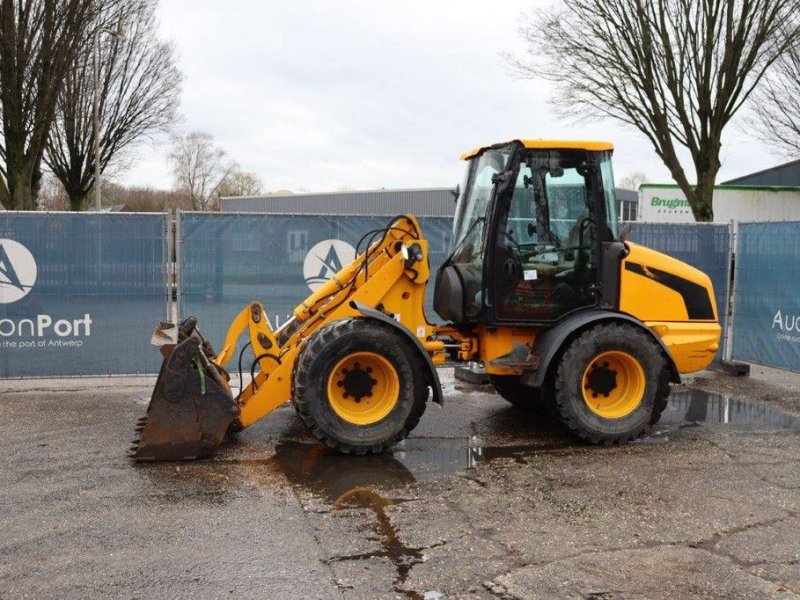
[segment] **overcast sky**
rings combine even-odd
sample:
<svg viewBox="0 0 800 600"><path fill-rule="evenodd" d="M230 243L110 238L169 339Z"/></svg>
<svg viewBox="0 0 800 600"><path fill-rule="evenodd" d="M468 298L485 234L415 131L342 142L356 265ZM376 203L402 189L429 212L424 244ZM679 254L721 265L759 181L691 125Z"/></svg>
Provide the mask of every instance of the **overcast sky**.
<svg viewBox="0 0 800 600"><path fill-rule="evenodd" d="M245 169L257 173L267 189L330 191L346 186L354 189L453 186L461 179L460 153L472 147L519 137L603 138L614 142L616 179L638 169L655 182L671 181L648 141L640 134L613 121L578 125L556 119L547 102L551 89L543 82L521 81L510 74L500 53L521 51L517 28L523 12L548 1L507 0L503 2L408 0L400 2L229 0L161 0L160 15L162 35L176 42L185 79L182 97L183 131L206 130ZM720 181L783 162L734 125L726 136ZM120 178L127 183L169 188L171 181L164 143L140 148L135 164Z"/></svg>

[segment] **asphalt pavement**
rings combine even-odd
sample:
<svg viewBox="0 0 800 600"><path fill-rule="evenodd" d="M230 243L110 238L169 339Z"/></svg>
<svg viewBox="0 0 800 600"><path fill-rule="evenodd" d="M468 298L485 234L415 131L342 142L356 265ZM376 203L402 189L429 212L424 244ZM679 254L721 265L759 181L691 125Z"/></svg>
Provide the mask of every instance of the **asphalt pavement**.
<svg viewBox="0 0 800 600"><path fill-rule="evenodd" d="M212 459L193 463L134 465L125 457L136 420L145 410L153 378L0 382L0 598L386 598L668 598L698 596L722 598L791 598L800 594L800 402L789 386L707 374L673 390L671 405L651 435L625 447L597 448L577 442L546 414L518 411L484 387L460 384L445 370L445 406L429 405L418 429L390 455L342 458L314 442L288 404L236 437Z"/></svg>

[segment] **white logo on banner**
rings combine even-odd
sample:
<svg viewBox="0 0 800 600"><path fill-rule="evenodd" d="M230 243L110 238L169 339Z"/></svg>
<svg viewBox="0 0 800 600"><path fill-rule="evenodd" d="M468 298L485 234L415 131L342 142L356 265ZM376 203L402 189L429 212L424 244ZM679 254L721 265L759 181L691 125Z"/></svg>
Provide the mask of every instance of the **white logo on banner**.
<svg viewBox="0 0 800 600"><path fill-rule="evenodd" d="M26 247L16 241L8 239L0 239L0 304L8 304L16 302L26 296L35 284L37 276L37 267L34 257Z"/></svg>
<svg viewBox="0 0 800 600"><path fill-rule="evenodd" d="M776 336L779 341L786 341L794 343L800 342L800 315L782 314L781 310L778 310L773 319L772 326L773 331L777 327L780 331Z"/></svg>
<svg viewBox="0 0 800 600"><path fill-rule="evenodd" d="M315 291L340 270L355 259L355 249L348 243L340 240L330 239L321 242L312 247L307 254L304 261L303 270L305 281L311 291Z"/></svg>

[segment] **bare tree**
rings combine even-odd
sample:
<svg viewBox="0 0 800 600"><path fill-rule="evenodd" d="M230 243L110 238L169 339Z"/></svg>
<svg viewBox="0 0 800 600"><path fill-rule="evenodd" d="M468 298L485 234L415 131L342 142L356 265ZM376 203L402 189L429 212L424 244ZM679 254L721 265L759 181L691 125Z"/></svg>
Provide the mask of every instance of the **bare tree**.
<svg viewBox="0 0 800 600"><path fill-rule="evenodd" d="M65 211L69 210L69 198L64 187L57 177L51 173L45 172L41 180L37 203L38 210L51 211Z"/></svg>
<svg viewBox="0 0 800 600"><path fill-rule="evenodd" d="M255 196L261 194L263 185L261 180L255 173L240 170L237 166L233 171L228 175L218 188L217 193L219 197Z"/></svg>
<svg viewBox="0 0 800 600"><path fill-rule="evenodd" d="M174 46L158 40L155 13L157 0L121 0L102 12L100 19L123 32L126 39L104 38L100 44L98 93L101 112L99 137L100 171L102 176L111 165L120 166L121 153L139 142L168 131L175 121L179 102L181 75L177 67ZM57 115L48 142L45 162L62 183L69 194L71 210L84 210L86 198L95 185L96 170L92 110L95 84L91 47L77 57L75 66L67 76L57 107Z"/></svg>
<svg viewBox="0 0 800 600"><path fill-rule="evenodd" d="M754 94L754 118L749 119L749 130L761 139L773 145L776 152L796 159L800 153L800 47L795 46L783 55L777 62L774 70L765 78L765 82Z"/></svg>
<svg viewBox="0 0 800 600"><path fill-rule="evenodd" d="M214 144L213 138L208 132L196 131L181 137L174 137L172 150L169 157L173 172L176 189L183 191L188 195L190 209L199 211L212 210L218 198L218 189L235 168L235 163L229 160L224 150Z"/></svg>
<svg viewBox="0 0 800 600"><path fill-rule="evenodd" d="M125 186L110 182L103 181L103 188L109 204L125 205L131 212L160 212L166 209L189 209L188 199L185 193L178 190L165 190L139 186Z"/></svg>
<svg viewBox="0 0 800 600"><path fill-rule="evenodd" d="M551 80L558 90L553 102L565 115L590 118L611 117L631 125L646 135L688 200L697 221L713 220L713 189L719 169L723 131L767 71L786 49L796 44L800 31L797 26L800 0L574 0L544 13L530 13L521 32L535 58L531 61L513 58L515 67L523 76ZM691 182L680 155L682 147L687 150L695 173L696 185Z"/></svg>
<svg viewBox="0 0 800 600"><path fill-rule="evenodd" d="M0 0L0 112L2 116L2 137L0 141L0 201L8 209L34 209L41 178L41 163L48 135L53 121L57 100L65 77L78 53L89 38L96 24L94 0Z"/></svg>
<svg viewBox="0 0 800 600"><path fill-rule="evenodd" d="M639 190L640 186L645 183L648 183L649 180L646 174L640 171L633 171L621 177L616 183L617 187L629 190Z"/></svg>

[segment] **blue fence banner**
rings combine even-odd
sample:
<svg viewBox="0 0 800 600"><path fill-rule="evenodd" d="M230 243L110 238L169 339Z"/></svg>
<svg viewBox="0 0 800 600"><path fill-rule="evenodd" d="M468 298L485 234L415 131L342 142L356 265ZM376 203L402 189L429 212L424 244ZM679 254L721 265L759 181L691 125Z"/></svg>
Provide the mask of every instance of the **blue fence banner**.
<svg viewBox="0 0 800 600"><path fill-rule="evenodd" d="M632 222L629 240L668 255L702 270L710 277L714 290L718 313L723 334L717 359L722 360L726 341L729 284L730 280L730 226L726 224L654 223Z"/></svg>
<svg viewBox="0 0 800 600"><path fill-rule="evenodd" d="M291 315L296 306L340 268L353 260L357 243L366 232L386 226L390 219L386 217L212 213L179 213L179 309L182 317L197 315L204 336L217 343L221 342L232 319L247 303L257 300L264 304L272 328L280 327ZM429 255L432 277L447 255L452 229L452 219L445 217L424 217L419 219L425 237L429 243ZM426 308L429 319L436 319L431 307L433 285L428 285Z"/></svg>
<svg viewBox="0 0 800 600"><path fill-rule="evenodd" d="M167 262L166 220L164 214L9 213L0 211L0 377L28 377L119 374L157 373L161 362L159 353L149 345L149 335L155 323L166 318Z"/></svg>
<svg viewBox="0 0 800 600"><path fill-rule="evenodd" d="M739 223L735 266L735 282L733 320L734 329L732 351L733 359L800 372L800 295L798 289L800 278L800 222L771 222L767 223Z"/></svg>

